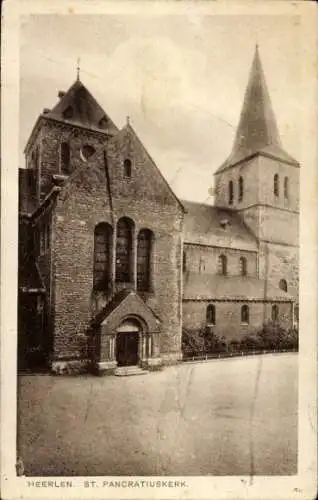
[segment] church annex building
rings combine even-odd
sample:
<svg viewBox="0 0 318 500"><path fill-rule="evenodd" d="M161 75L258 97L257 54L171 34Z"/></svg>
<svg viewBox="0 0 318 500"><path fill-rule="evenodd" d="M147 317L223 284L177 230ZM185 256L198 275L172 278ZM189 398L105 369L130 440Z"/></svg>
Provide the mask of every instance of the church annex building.
<svg viewBox="0 0 318 500"><path fill-rule="evenodd" d="M53 372L93 370L97 373L112 373L120 366L137 365L142 369L175 363L182 359L181 342L183 328L195 330L207 326L219 336L232 340L254 332L267 322L274 321L286 328L293 327L298 297L299 163L283 150L257 47L256 48L234 144L229 156L215 173L215 202L213 206L179 200L163 177L129 122L119 129L78 78L68 91L58 93L58 101L53 109L44 109L37 120L25 148L26 168L19 168L19 256L18 335L19 364L24 367L36 353L45 360Z"/></svg>

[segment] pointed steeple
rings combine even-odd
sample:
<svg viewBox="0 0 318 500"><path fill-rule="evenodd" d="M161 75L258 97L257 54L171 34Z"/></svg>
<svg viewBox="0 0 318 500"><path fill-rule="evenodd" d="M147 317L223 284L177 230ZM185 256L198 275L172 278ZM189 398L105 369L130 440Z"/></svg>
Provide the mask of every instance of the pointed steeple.
<svg viewBox="0 0 318 500"><path fill-rule="evenodd" d="M255 51L240 117L232 151L230 156L218 171L237 163L253 154L260 152L266 153L288 162L297 163L283 149L266 81L265 76L260 58L258 45L256 45Z"/></svg>

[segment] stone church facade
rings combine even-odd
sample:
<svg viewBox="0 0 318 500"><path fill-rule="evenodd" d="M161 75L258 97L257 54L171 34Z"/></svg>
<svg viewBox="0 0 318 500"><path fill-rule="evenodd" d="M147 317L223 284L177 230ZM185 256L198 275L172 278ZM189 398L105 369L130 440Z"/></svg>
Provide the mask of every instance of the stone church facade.
<svg viewBox="0 0 318 500"><path fill-rule="evenodd" d="M19 267L18 322L19 359L22 367L31 356L44 358L53 371L74 371L91 369L98 373L113 373L118 366L137 365L144 370L182 360L182 329L197 329L208 325L214 333L229 339L253 332L269 321L278 322L288 329L293 325L298 293L298 272L299 164L283 151L257 48L256 50L232 153L215 174L216 193L214 206L178 200L128 121L123 128L119 129L78 78L67 92L58 92L59 101L53 109L45 109L36 121L25 149L26 168L19 170Z"/></svg>

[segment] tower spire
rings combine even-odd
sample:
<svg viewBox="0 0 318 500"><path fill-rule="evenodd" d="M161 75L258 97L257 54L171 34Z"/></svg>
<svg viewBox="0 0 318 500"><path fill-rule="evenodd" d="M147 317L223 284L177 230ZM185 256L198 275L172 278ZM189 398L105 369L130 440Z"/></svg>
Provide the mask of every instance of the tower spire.
<svg viewBox="0 0 318 500"><path fill-rule="evenodd" d="M274 112L269 94L264 72L261 62L258 43L256 42L254 56L245 93L244 101L240 116L233 147L230 155L217 171L218 172L247 158L256 153L266 152L276 157L295 164L295 160L288 155L283 149Z"/></svg>
<svg viewBox="0 0 318 500"><path fill-rule="evenodd" d="M249 154L260 150L271 145L281 147L281 143L276 120L272 106L263 69L260 58L258 44L256 44L254 56L250 72L249 79L245 94L244 102L241 113L233 149L233 153L238 153Z"/></svg>
<svg viewBox="0 0 318 500"><path fill-rule="evenodd" d="M77 79L79 82L80 78L80 59L78 56L77 61L77 69L76 67L77 73Z"/></svg>

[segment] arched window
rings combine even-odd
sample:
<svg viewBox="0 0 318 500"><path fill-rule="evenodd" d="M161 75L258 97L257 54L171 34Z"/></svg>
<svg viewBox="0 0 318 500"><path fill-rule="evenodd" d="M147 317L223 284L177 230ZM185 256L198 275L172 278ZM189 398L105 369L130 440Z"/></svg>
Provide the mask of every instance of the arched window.
<svg viewBox="0 0 318 500"><path fill-rule="evenodd" d="M243 177L239 177L239 201L242 201L243 200L244 192L244 182Z"/></svg>
<svg viewBox="0 0 318 500"><path fill-rule="evenodd" d="M279 282L279 288L284 291L287 292L287 283L285 279L281 279Z"/></svg>
<svg viewBox="0 0 318 500"><path fill-rule="evenodd" d="M68 175L70 172L70 148L68 143L66 142L62 142L60 148L60 152L61 170L62 174L64 174Z"/></svg>
<svg viewBox="0 0 318 500"><path fill-rule="evenodd" d="M240 257L240 272L241 276L246 276L247 274L247 259L244 257Z"/></svg>
<svg viewBox="0 0 318 500"><path fill-rule="evenodd" d="M279 309L277 305L276 304L272 306L272 320L273 322L277 322L279 313Z"/></svg>
<svg viewBox="0 0 318 500"><path fill-rule="evenodd" d="M274 178L273 191L275 196L278 197L279 195L279 176L280 175L276 174L275 173Z"/></svg>
<svg viewBox="0 0 318 500"><path fill-rule="evenodd" d="M185 251L183 251L183 255L182 264L183 271L184 273L187 269L187 256Z"/></svg>
<svg viewBox="0 0 318 500"><path fill-rule="evenodd" d="M124 162L124 176L129 178L131 177L131 173L132 163L130 159L125 159Z"/></svg>
<svg viewBox="0 0 318 500"><path fill-rule="evenodd" d="M112 229L110 225L106 223L100 223L95 227L94 236L94 266L93 285L95 290L106 290L108 286L110 274L111 258L112 233Z"/></svg>
<svg viewBox="0 0 318 500"><path fill-rule="evenodd" d="M234 190L233 181L230 181L228 185L228 196L230 206L232 203L233 205L234 195Z"/></svg>
<svg viewBox="0 0 318 500"><path fill-rule="evenodd" d="M209 324L215 325L216 317L216 309L214 304L210 304L207 306L206 313L206 322Z"/></svg>
<svg viewBox="0 0 318 500"><path fill-rule="evenodd" d="M285 177L284 180L284 196L285 200L288 200L289 196L289 181L288 177Z"/></svg>
<svg viewBox="0 0 318 500"><path fill-rule="evenodd" d="M220 255L218 258L218 273L222 275L227 275L227 257L224 255Z"/></svg>
<svg viewBox="0 0 318 500"><path fill-rule="evenodd" d="M127 218L121 218L117 224L117 230L116 253L116 282L131 282L132 256L132 232L133 224L131 220Z"/></svg>
<svg viewBox="0 0 318 500"><path fill-rule="evenodd" d="M139 232L138 236L137 249L137 289L141 291L149 291L151 284L151 254L152 240L153 240L151 231L147 229L144 229Z"/></svg>
<svg viewBox="0 0 318 500"><path fill-rule="evenodd" d="M249 309L248 305L243 305L241 308L241 323L248 324L249 324Z"/></svg>

